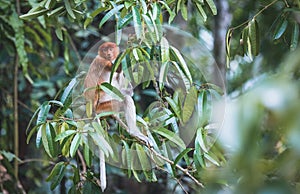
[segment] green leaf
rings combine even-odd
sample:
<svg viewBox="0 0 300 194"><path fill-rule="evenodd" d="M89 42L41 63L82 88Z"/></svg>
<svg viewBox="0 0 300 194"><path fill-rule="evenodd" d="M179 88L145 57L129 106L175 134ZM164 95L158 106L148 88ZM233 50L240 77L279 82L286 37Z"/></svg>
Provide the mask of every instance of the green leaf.
<svg viewBox="0 0 300 194"><path fill-rule="evenodd" d="M132 160L131 162L132 159L131 150L129 146L126 141L122 140L121 141L124 146L125 151L126 155L123 157L126 157L126 165L128 166L126 166L128 170L127 169L128 177L132 176L131 175L131 164Z"/></svg>
<svg viewBox="0 0 300 194"><path fill-rule="evenodd" d="M226 34L226 60L227 68L229 68L230 64L230 59L231 55L230 48L231 39L233 30L231 29L229 29Z"/></svg>
<svg viewBox="0 0 300 194"><path fill-rule="evenodd" d="M28 134L28 132L29 128L33 121L36 116L36 114L37 116L40 111L41 107L41 105L34 113L29 122L26 129L26 134Z"/></svg>
<svg viewBox="0 0 300 194"><path fill-rule="evenodd" d="M143 29L141 23L141 16L137 7L135 6L133 6L132 9L132 13L133 17L134 27L137 39L140 39L141 38L143 33Z"/></svg>
<svg viewBox="0 0 300 194"><path fill-rule="evenodd" d="M82 137L80 133L77 133L74 137L71 144L70 149L70 156L73 157L74 157L79 146L81 142Z"/></svg>
<svg viewBox="0 0 300 194"><path fill-rule="evenodd" d="M37 128L41 126L39 125L37 125L33 127L27 137L26 142L28 145L29 143L29 142L32 136L36 131L37 133Z"/></svg>
<svg viewBox="0 0 300 194"><path fill-rule="evenodd" d="M45 14L48 10L47 9L44 9L34 12L29 13L21 15L20 18L23 19L31 19L36 18Z"/></svg>
<svg viewBox="0 0 300 194"><path fill-rule="evenodd" d="M84 144L83 148L84 156L85 161L88 167L91 167L92 161L92 155L90 149L89 151L89 146L85 144Z"/></svg>
<svg viewBox="0 0 300 194"><path fill-rule="evenodd" d="M161 48L161 57L162 61L161 62L163 63L168 62L170 61L169 50L169 44L166 38L163 37L161 40L161 46L160 44Z"/></svg>
<svg viewBox="0 0 300 194"><path fill-rule="evenodd" d="M182 18L183 16L183 19L187 21L188 17L187 10L187 4L186 6L185 1L182 1L180 5L181 9L180 7Z"/></svg>
<svg viewBox="0 0 300 194"><path fill-rule="evenodd" d="M159 73L159 88L162 92L162 90L164 87L164 83L166 83L166 81L168 73L169 63L167 62L165 62L161 64L161 67Z"/></svg>
<svg viewBox="0 0 300 194"><path fill-rule="evenodd" d="M169 18L168 23L170 24L173 20L176 15L175 12L172 11L166 2L163 1L159 1L159 3L161 3L165 8L168 12L169 14Z"/></svg>
<svg viewBox="0 0 300 194"><path fill-rule="evenodd" d="M87 100L86 107L86 114L88 118L92 117L93 109L93 102L89 100L88 102Z"/></svg>
<svg viewBox="0 0 300 194"><path fill-rule="evenodd" d="M175 114L179 119L181 118L181 114L180 111L181 113L179 105L171 98L169 97L165 97L165 99L166 99L168 103L171 107Z"/></svg>
<svg viewBox="0 0 300 194"><path fill-rule="evenodd" d="M171 65L172 63L176 68L179 73L184 84L186 88L184 89L188 90L191 86L191 82L190 81L186 76L184 72L180 66L175 61L171 61Z"/></svg>
<svg viewBox="0 0 300 194"><path fill-rule="evenodd" d="M177 166L176 165L180 160L181 159L188 153L194 149L192 148L187 148L184 150L175 158L173 166Z"/></svg>
<svg viewBox="0 0 300 194"><path fill-rule="evenodd" d="M68 137L76 133L76 130L67 130L59 134L55 137L55 141L58 141L66 138L67 137Z"/></svg>
<svg viewBox="0 0 300 194"><path fill-rule="evenodd" d="M249 27L247 26L243 29L242 34L242 43L243 53L246 54L248 53L248 47L247 42L249 34Z"/></svg>
<svg viewBox="0 0 300 194"><path fill-rule="evenodd" d="M60 41L63 41L62 29L59 27L57 29L56 27L55 33L57 37Z"/></svg>
<svg viewBox="0 0 300 194"><path fill-rule="evenodd" d="M58 143L54 141L56 134L55 129L52 123L48 123L48 126L49 130L47 136L49 143L49 147L51 154L53 157L57 156L58 152Z"/></svg>
<svg viewBox="0 0 300 194"><path fill-rule="evenodd" d="M124 100L124 96L123 95L117 88L106 82L103 82L100 86L101 89L106 93L111 96L115 99L119 101L123 101Z"/></svg>
<svg viewBox="0 0 300 194"><path fill-rule="evenodd" d="M197 9L199 13L202 17L205 23L207 20L207 15L204 10L202 6L199 2L195 1L194 0L194 4L195 4Z"/></svg>
<svg viewBox="0 0 300 194"><path fill-rule="evenodd" d="M152 168L149 162L149 158L146 153L142 146L138 144L136 144L136 149L139 160L143 171L144 171L144 175L147 177L148 177L148 175L145 171L150 170Z"/></svg>
<svg viewBox="0 0 300 194"><path fill-rule="evenodd" d="M97 9L90 14L88 14L87 18L84 23L84 28L85 30L87 26L91 23L94 18L95 17L102 12L108 9L108 7L101 7Z"/></svg>
<svg viewBox="0 0 300 194"><path fill-rule="evenodd" d="M71 18L76 19L76 18L70 4L69 0L64 0L65 5L67 12L71 17Z"/></svg>
<svg viewBox="0 0 300 194"><path fill-rule="evenodd" d="M116 114L116 112L110 111L106 112L104 112L100 113L95 116L95 119L98 119L102 117L105 117Z"/></svg>
<svg viewBox="0 0 300 194"><path fill-rule="evenodd" d="M121 29L128 25L133 18L133 17L132 13L128 13L124 18L120 18L118 21L118 27L117 25L118 29Z"/></svg>
<svg viewBox="0 0 300 194"><path fill-rule="evenodd" d="M77 77L74 78L70 81L68 85L65 89L61 97L60 101L64 104L68 101L67 100L71 95L72 91L75 86L75 85L77 82Z"/></svg>
<svg viewBox="0 0 300 194"><path fill-rule="evenodd" d="M211 10L213 14L213 15L217 15L217 9L215 4L213 0L206 0L207 3Z"/></svg>
<svg viewBox="0 0 300 194"><path fill-rule="evenodd" d="M54 130L51 124L49 123L45 124L47 125L43 125L42 130L42 140L44 148L47 153L50 157L54 157L57 151L55 148L56 148L54 141L55 132L52 130Z"/></svg>
<svg viewBox="0 0 300 194"><path fill-rule="evenodd" d="M46 179L46 181L49 181L55 178L60 172L64 165L64 162L60 161L62 162L57 163L53 168L49 175Z"/></svg>
<svg viewBox="0 0 300 194"><path fill-rule="evenodd" d="M182 112L182 119L183 123L186 123L191 117L194 111L194 109L198 99L197 96L197 90L194 86L192 87L191 87L186 96L183 107Z"/></svg>
<svg viewBox="0 0 300 194"><path fill-rule="evenodd" d="M65 174L66 166L64 163L65 162L60 162L58 163L57 163L46 180L49 181L51 181L50 189L53 190L59 185L62 180L62 178L63 178Z"/></svg>
<svg viewBox="0 0 300 194"><path fill-rule="evenodd" d="M294 22L293 25L293 29L291 39L290 49L293 51L297 48L298 43L299 39L299 24L296 22Z"/></svg>
<svg viewBox="0 0 300 194"><path fill-rule="evenodd" d="M104 137L99 134L95 132L89 132L88 134L91 136L95 144L104 152L105 156L107 156L108 158L108 156L113 154L113 151L111 147L108 142L104 139Z"/></svg>
<svg viewBox="0 0 300 194"><path fill-rule="evenodd" d="M44 124L43 124L41 129L42 141L44 148L47 154L51 157L53 157L52 152L53 154L53 150L52 139L50 130L49 125L50 124L46 123Z"/></svg>
<svg viewBox="0 0 300 194"><path fill-rule="evenodd" d="M195 140L195 144L199 144L202 150L207 153L208 151L208 149L207 149L205 144L203 138L202 132L203 128L199 128L197 131Z"/></svg>
<svg viewBox="0 0 300 194"><path fill-rule="evenodd" d="M252 19L249 23L249 37L251 44L251 53L255 56L257 56L259 53L259 46L260 42L259 37L259 29L257 21L254 19Z"/></svg>
<svg viewBox="0 0 300 194"><path fill-rule="evenodd" d="M171 46L170 49L171 53L173 53L173 55L177 60L175 61L178 61L180 66L180 67L184 73L185 75L188 79L191 85L192 81L192 77L189 70L187 65L184 59L181 54L175 47ZM188 87L187 89L189 89Z"/></svg>
<svg viewBox="0 0 300 194"><path fill-rule="evenodd" d="M288 22L286 18L282 16L281 16L277 22L277 24L274 32L273 39L276 40L282 37L282 36L286 30L288 25Z"/></svg>
<svg viewBox="0 0 300 194"><path fill-rule="evenodd" d="M219 162L214 158L211 156L211 153L204 153L204 157L212 163L217 166L220 166Z"/></svg>
<svg viewBox="0 0 300 194"><path fill-rule="evenodd" d="M169 130L164 128L161 128L157 130L152 130L156 133L157 133L162 136L166 138L179 146L184 149L186 148L185 143L183 141L178 135L173 132Z"/></svg>
<svg viewBox="0 0 300 194"><path fill-rule="evenodd" d="M113 73L116 72L116 71L121 64L121 63L125 56L129 53L130 49L126 49L125 51L120 54L119 54L114 63L112 67L110 78L110 84L112 81L113 77Z"/></svg>
<svg viewBox="0 0 300 194"><path fill-rule="evenodd" d="M49 12L47 14L48 17L53 17L58 15L65 11L64 7L65 8L64 6L61 6L57 8L53 10L52 10Z"/></svg>
<svg viewBox="0 0 300 194"><path fill-rule="evenodd" d="M39 126L37 131L36 142L36 147L39 148L41 146L42 142L42 129L44 125L45 125L47 124L43 124Z"/></svg>
<svg viewBox="0 0 300 194"><path fill-rule="evenodd" d="M100 22L99 27L100 29L106 21L114 15L120 11L118 10L120 10L125 6L122 4L120 5L119 5L116 7L115 7L108 12L102 19Z"/></svg>

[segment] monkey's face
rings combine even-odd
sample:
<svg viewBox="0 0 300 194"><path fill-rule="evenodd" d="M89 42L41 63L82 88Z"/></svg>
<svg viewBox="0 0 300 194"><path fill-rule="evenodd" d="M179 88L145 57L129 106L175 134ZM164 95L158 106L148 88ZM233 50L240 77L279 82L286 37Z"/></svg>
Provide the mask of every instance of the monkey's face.
<svg viewBox="0 0 300 194"><path fill-rule="evenodd" d="M116 59L117 55L119 54L119 50L116 44L115 43L107 42L103 44L102 44L99 49L99 55L107 60L112 61L115 59Z"/></svg>

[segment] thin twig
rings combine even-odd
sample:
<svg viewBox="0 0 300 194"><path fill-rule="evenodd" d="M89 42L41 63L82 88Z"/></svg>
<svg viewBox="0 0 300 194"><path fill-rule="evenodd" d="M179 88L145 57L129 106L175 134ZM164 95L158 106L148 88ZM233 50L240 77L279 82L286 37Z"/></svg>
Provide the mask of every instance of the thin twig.
<svg viewBox="0 0 300 194"><path fill-rule="evenodd" d="M249 21L250 21L255 18L259 15L264 11L274 4L280 0L274 0L274 1L267 5L263 8L256 14L250 19L246 21L241 24L240 24L237 26L231 28L228 30L234 30L239 28L249 23Z"/></svg>
<svg viewBox="0 0 300 194"><path fill-rule="evenodd" d="M33 158L31 159L27 159L20 161L19 165L20 163L20 165L25 164L31 162L40 162L44 163L47 162L52 165L55 165L56 163L51 161L42 159Z"/></svg>
<svg viewBox="0 0 300 194"><path fill-rule="evenodd" d="M77 150L77 153L81 163L82 163L82 173L85 174L86 172L86 168L87 170L86 164L84 160L83 156L80 151L81 150Z"/></svg>
<svg viewBox="0 0 300 194"><path fill-rule="evenodd" d="M135 137L140 143L148 147L152 154L156 155L158 157L168 163L172 165L174 165L174 162L167 158L161 155L161 154L154 150L154 148L146 144L147 143L141 140L136 137ZM190 174L188 170L184 168L177 164L174 166L181 171L186 175L192 179L197 185L203 188L204 188L204 185L200 182L193 176ZM127 126L119 117L115 116L113 117L118 121L120 125L128 131L130 129Z"/></svg>
<svg viewBox="0 0 300 194"><path fill-rule="evenodd" d="M20 105L29 111L33 113L34 113L34 110L33 110L23 102L18 99L18 101L17 101L19 105ZM1 90L9 96L13 96L8 92L10 91L6 91L8 90L2 88Z"/></svg>
<svg viewBox="0 0 300 194"><path fill-rule="evenodd" d="M14 174L16 179L18 180L18 168L19 162L17 158L18 158L19 154L19 137L18 118L18 73L19 59L17 54L16 57L15 61L14 78L14 153L16 157L14 161Z"/></svg>

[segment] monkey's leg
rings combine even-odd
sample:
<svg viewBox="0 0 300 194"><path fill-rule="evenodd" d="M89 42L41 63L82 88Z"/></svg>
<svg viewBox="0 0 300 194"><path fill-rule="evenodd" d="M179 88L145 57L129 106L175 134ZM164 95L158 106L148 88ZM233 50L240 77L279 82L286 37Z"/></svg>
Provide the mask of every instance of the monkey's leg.
<svg viewBox="0 0 300 194"><path fill-rule="evenodd" d="M153 145L152 141L146 136L142 133L140 131L137 127L136 124L136 108L133 100L131 96L127 95L125 95L124 104L124 108L126 123L127 121L128 130L127 130L129 134L135 137L136 137L147 144L148 145L152 147Z"/></svg>

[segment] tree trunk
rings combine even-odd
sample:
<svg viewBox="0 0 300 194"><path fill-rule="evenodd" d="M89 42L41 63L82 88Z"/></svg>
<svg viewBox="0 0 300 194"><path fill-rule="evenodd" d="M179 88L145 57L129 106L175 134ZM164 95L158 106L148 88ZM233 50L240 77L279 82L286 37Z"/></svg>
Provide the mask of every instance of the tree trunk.
<svg viewBox="0 0 300 194"><path fill-rule="evenodd" d="M216 65L214 71L215 84L225 89L226 77L226 56L225 43L226 33L231 23L231 19L232 17L230 12L229 11L229 5L228 0L215 0L218 12L217 16L215 17L214 36L214 55L216 63Z"/></svg>

